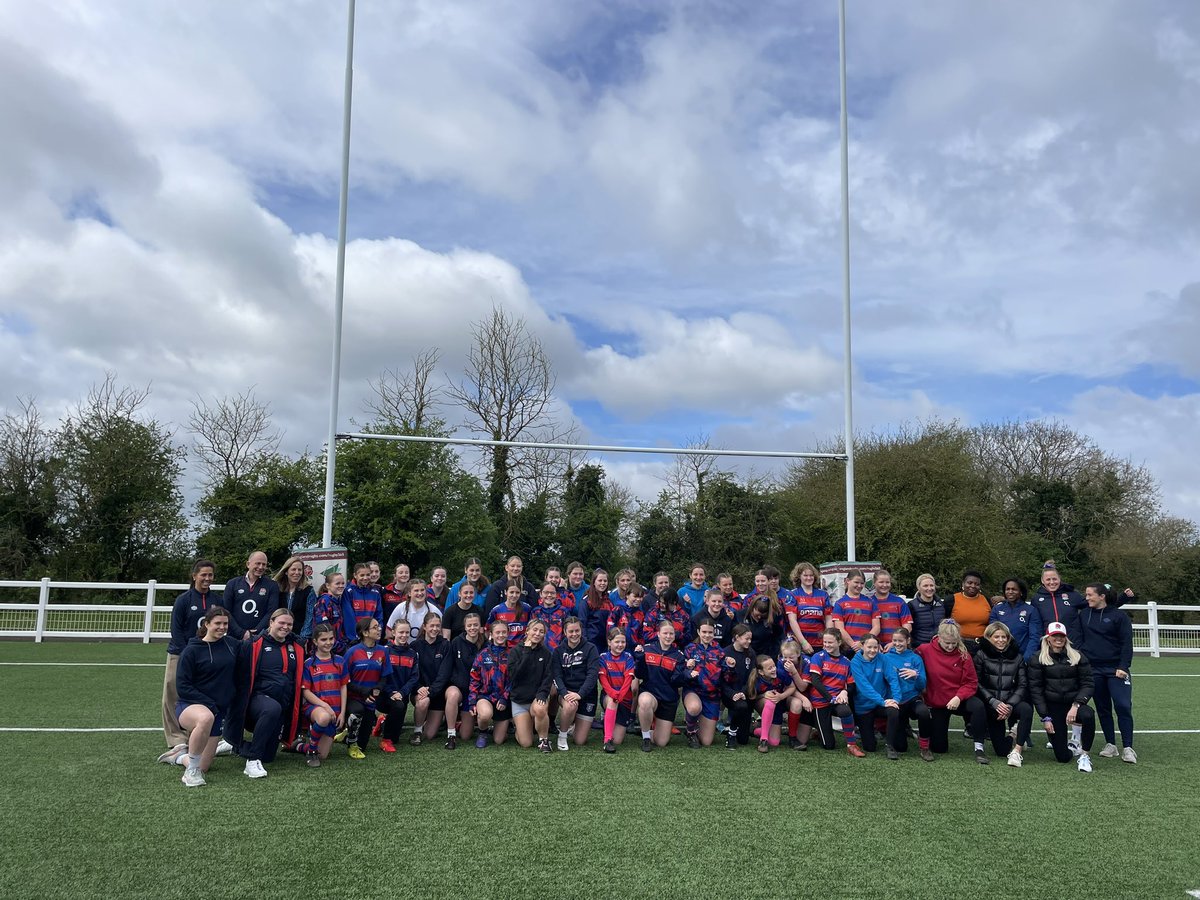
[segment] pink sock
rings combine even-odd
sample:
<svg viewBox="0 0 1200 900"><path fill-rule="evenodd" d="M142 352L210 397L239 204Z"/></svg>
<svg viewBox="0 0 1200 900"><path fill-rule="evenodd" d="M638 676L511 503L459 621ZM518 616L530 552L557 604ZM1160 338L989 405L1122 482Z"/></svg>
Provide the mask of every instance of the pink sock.
<svg viewBox="0 0 1200 900"><path fill-rule="evenodd" d="M760 738L767 739L770 735L777 704L771 701L764 701L764 705L761 714L761 731ZM774 742L777 746L778 741Z"/></svg>
<svg viewBox="0 0 1200 900"><path fill-rule="evenodd" d="M613 740L617 711L615 707L605 709L603 718L604 732L604 738L605 742Z"/></svg>
<svg viewBox="0 0 1200 900"><path fill-rule="evenodd" d="M769 730L768 734L770 735L768 739L770 746L779 746L782 738L772 735Z"/></svg>

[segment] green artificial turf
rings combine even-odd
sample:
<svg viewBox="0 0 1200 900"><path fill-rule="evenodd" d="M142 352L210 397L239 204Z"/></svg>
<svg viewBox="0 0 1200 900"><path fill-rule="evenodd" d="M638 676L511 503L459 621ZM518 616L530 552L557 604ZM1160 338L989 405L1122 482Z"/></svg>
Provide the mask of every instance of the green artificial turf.
<svg viewBox="0 0 1200 900"><path fill-rule="evenodd" d="M549 756L511 746L445 751L438 742L386 756L372 744L365 761L350 761L340 746L322 769L308 770L297 756L282 754L263 781L245 779L238 759L218 758L203 789L183 789L180 768L153 763L164 741L158 733L45 734L0 733L0 836L0 897L451 897L621 896L628 897L1181 897L1200 885L1199 734L1141 736L1138 766L1097 758L1090 777L1052 761L1039 745L1021 770L972 762L969 743L952 734L951 753L931 765L914 758L853 760L843 752L687 750L682 743L644 755L631 736L615 756L602 755L597 744ZM0 666L0 726L132 727L157 725L162 671L153 668ZM1144 678L1135 687L1135 711L1140 728L1200 728L1200 678ZM0 661L159 662L165 648L132 644L2 644ZM1200 675L1200 660L1138 658L1135 672Z"/></svg>

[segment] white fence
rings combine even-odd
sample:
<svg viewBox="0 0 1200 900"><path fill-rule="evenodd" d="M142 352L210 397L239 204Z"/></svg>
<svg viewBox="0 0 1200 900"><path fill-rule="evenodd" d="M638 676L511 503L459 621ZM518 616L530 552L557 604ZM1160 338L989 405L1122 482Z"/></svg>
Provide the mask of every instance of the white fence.
<svg viewBox="0 0 1200 900"><path fill-rule="evenodd" d="M170 638L171 604L176 596L190 586L182 583L160 583L154 580L135 583L97 583L52 581L48 578L37 581L0 581L0 591L9 592L14 589L37 590L37 602L0 603L0 638L31 638L38 643L49 638L98 639L140 639L143 643ZM1200 654L1200 624L1160 624L1159 619L1162 612L1184 612L1200 618L1200 606L1163 605L1150 603L1122 607L1134 617L1134 649L1158 657L1164 654ZM117 605L59 603L63 591L112 591L135 592L145 600L137 604ZM222 588L214 586L213 592L219 596ZM59 592L52 601L51 591Z"/></svg>

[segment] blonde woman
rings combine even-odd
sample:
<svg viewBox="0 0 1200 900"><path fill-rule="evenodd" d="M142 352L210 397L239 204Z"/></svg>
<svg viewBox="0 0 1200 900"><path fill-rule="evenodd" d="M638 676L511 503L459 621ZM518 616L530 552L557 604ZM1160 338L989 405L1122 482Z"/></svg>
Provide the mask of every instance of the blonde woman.
<svg viewBox="0 0 1200 900"><path fill-rule="evenodd" d="M1095 716L1088 703L1094 691L1092 666L1088 660L1073 647L1069 639L1066 625L1060 622L1051 622L1042 640L1039 652L1028 664L1030 694L1057 760L1062 763L1070 762L1073 757L1078 757L1078 771L1092 772L1090 753L1095 734ZM1073 747L1069 739L1074 726L1080 726L1080 743Z"/></svg>
<svg viewBox="0 0 1200 900"><path fill-rule="evenodd" d="M951 716L956 714L966 720L970 734L973 739L975 760L982 765L990 764L982 742L987 731L985 706L977 696L978 680L974 662L963 641L958 625L950 619L939 624L935 639L916 648L926 667L925 705L928 709L930 750L934 753L946 753L948 749L948 729Z"/></svg>

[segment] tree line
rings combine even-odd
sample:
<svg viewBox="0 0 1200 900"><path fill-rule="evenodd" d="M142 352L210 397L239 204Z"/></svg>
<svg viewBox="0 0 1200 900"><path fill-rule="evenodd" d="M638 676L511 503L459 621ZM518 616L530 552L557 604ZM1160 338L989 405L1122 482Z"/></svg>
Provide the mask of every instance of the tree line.
<svg viewBox="0 0 1200 900"><path fill-rule="evenodd" d="M499 573L507 555L521 555L531 573L578 558L585 566L634 567L645 579L663 569L678 583L696 561L746 586L760 566L839 560L845 556L844 464L835 460L804 460L775 475L740 474L724 468L716 453L677 458L656 498L642 501L609 477L600 463L569 451L488 448L474 456L437 444L347 440L338 447L334 537L354 559L409 564L416 574L444 564L455 579L467 557L480 557L487 573ZM296 547L320 544L325 454L283 452L269 408L249 390L233 397L195 398L187 424L180 430L147 414L148 389L123 386L111 374L56 423L47 423L32 399L6 412L0 425L0 578L102 581L183 580L195 555L214 559L223 578L241 570L248 550L263 549L278 564ZM855 437L858 558L884 562L907 594L920 573L930 571L943 586L956 586L964 568L978 569L992 587L1011 575L1031 577L1049 557L1076 584L1096 580L1135 586L1143 600L1200 603L1200 535L1192 522L1164 513L1152 473L1055 421L1004 421L972 427L937 420ZM522 320L498 308L473 327L473 348L460 377L439 376L436 349L418 354L410 369L380 372L356 429L381 434L450 436L446 413L456 408L472 433L497 440L571 442L575 431L555 414L555 379L549 356ZM201 491L197 502L186 506L182 487L188 463ZM836 436L817 449L839 450ZM701 435L692 446L711 450Z"/></svg>

